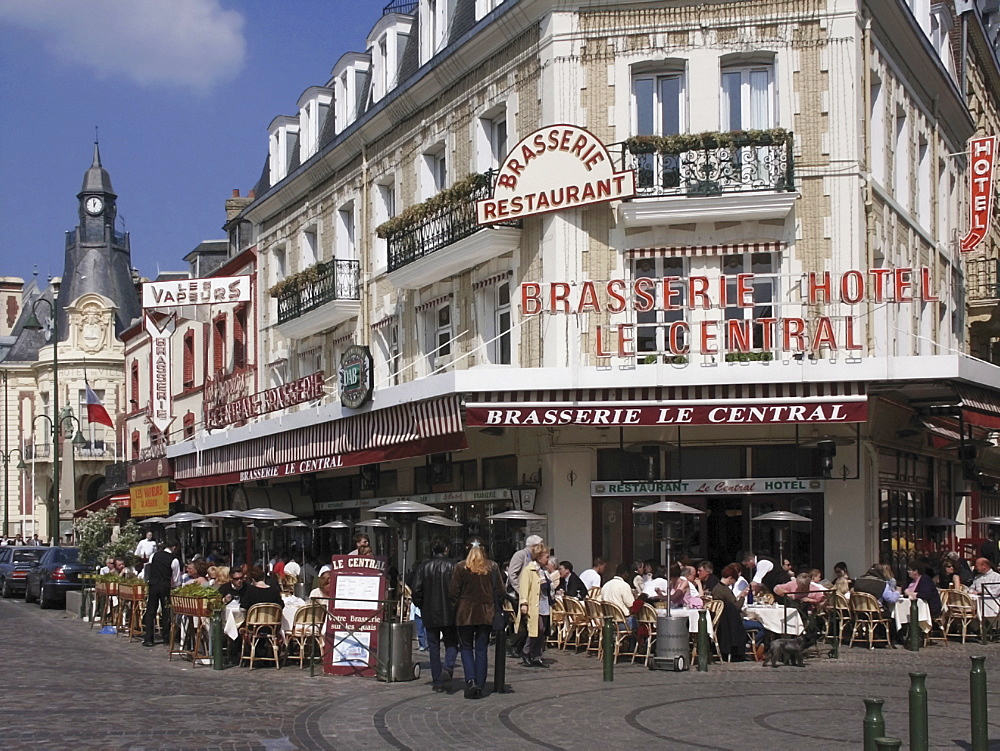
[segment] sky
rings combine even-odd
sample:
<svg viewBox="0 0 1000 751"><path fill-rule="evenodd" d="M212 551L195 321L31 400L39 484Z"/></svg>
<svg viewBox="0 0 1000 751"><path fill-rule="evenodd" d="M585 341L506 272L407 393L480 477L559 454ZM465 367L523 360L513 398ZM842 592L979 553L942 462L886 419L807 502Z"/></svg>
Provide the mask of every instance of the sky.
<svg viewBox="0 0 1000 751"><path fill-rule="evenodd" d="M267 126L277 114L297 115L296 102L306 87L326 84L334 64L346 51L364 51L366 36L381 15L382 2L362 4L333 0L0 0L0 276L18 276L29 280L36 267L41 281L63 273L66 233L78 224L76 195L92 159L95 129L98 125L101 156L118 197L118 229L131 233L132 264L149 278L161 270L186 270L183 257L205 239L223 239L224 203L236 187L244 196L259 179L267 153Z"/></svg>

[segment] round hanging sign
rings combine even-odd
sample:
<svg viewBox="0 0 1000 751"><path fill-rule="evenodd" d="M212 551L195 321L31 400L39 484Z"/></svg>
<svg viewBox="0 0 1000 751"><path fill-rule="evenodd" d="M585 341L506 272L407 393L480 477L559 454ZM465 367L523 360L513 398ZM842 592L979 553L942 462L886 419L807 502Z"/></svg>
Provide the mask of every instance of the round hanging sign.
<svg viewBox="0 0 1000 751"><path fill-rule="evenodd" d="M343 354L338 375L340 396L343 406L357 410L371 400L373 384L373 362L370 350L367 346L351 345Z"/></svg>

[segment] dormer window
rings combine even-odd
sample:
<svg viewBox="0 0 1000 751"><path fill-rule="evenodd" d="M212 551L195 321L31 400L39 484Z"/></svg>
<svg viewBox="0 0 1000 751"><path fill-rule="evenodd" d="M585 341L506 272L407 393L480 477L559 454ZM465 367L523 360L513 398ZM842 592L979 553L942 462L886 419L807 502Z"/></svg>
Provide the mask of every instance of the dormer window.
<svg viewBox="0 0 1000 751"><path fill-rule="evenodd" d="M373 102L378 102L398 84L398 73L403 53L413 21L413 16L396 13L387 13L376 23L367 39L367 47L371 60L372 84L371 98Z"/></svg>
<svg viewBox="0 0 1000 751"><path fill-rule="evenodd" d="M450 0L419 0L420 29L420 65L424 64L447 45L448 33L454 3Z"/></svg>
<svg viewBox="0 0 1000 751"><path fill-rule="evenodd" d="M338 135L357 119L359 98L363 90L366 76L371 66L370 55L351 52L341 57L332 71L334 94L335 128Z"/></svg>
<svg viewBox="0 0 1000 751"><path fill-rule="evenodd" d="M270 184L275 185L287 176L291 164L298 148L299 128L299 118L290 116L278 116L271 123L268 129L269 135L269 152Z"/></svg>
<svg viewBox="0 0 1000 751"><path fill-rule="evenodd" d="M313 86L306 90L298 100L299 114L299 162L303 163L316 153L319 147L319 141L328 114L333 101L333 89Z"/></svg>

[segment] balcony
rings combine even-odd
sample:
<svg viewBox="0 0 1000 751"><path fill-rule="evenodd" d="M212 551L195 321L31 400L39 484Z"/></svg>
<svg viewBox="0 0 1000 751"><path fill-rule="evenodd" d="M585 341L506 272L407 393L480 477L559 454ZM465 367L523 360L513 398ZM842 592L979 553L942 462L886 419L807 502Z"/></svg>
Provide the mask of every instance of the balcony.
<svg viewBox="0 0 1000 751"><path fill-rule="evenodd" d="M325 263L319 263L281 282L276 295L278 299L278 331L288 338L303 338L332 328L338 324L357 316L360 308L359 261L353 260L334 259ZM277 291L272 287L272 295Z"/></svg>
<svg viewBox="0 0 1000 751"><path fill-rule="evenodd" d="M393 13L407 15L415 13L419 4L417 0L395 0L384 6L382 12L383 16Z"/></svg>
<svg viewBox="0 0 1000 751"><path fill-rule="evenodd" d="M620 168L635 170L638 197L621 205L620 214L626 226L688 223L702 221L720 221L777 219L786 217L798 195L795 191L792 133L777 129L766 131L748 131L635 137L620 145Z"/></svg>
<svg viewBox="0 0 1000 751"><path fill-rule="evenodd" d="M24 447L25 460L49 459L51 456L51 444L29 444Z"/></svg>
<svg viewBox="0 0 1000 751"><path fill-rule="evenodd" d="M477 223L476 202L491 196L494 174L488 174L473 175L425 202L412 207L395 219L381 226L393 228L382 233L387 242L389 279L397 288L418 289L515 250L520 243L521 225L520 219L483 228Z"/></svg>
<svg viewBox="0 0 1000 751"><path fill-rule="evenodd" d="M1000 298L1000 259L985 257L971 258L966 260L966 279L967 301L971 303L996 303Z"/></svg>
<svg viewBox="0 0 1000 751"><path fill-rule="evenodd" d="M103 460L114 456L114 447L101 440L87 441L80 445L73 445L73 451L75 459L84 460Z"/></svg>

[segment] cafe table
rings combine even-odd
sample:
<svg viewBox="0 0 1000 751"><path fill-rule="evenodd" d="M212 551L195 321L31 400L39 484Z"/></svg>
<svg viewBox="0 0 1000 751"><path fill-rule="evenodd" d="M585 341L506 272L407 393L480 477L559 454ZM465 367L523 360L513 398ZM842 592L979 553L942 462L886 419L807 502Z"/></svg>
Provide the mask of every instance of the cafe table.
<svg viewBox="0 0 1000 751"><path fill-rule="evenodd" d="M682 608L678 608L669 610L670 617L685 617L688 621L689 633L693 634L697 634L698 630L699 616L700 609ZM707 613L706 618L708 633L710 637L714 637L714 632L711 615ZM657 616L661 617L667 614L665 609L657 609Z"/></svg>
<svg viewBox="0 0 1000 751"><path fill-rule="evenodd" d="M223 631L232 640L239 638L239 629L246 619L246 611L240 607L238 602L232 600L225 608ZM296 612L306 604L300 597L291 596L283 596L282 621L281 630L283 634L291 630Z"/></svg>
<svg viewBox="0 0 1000 751"><path fill-rule="evenodd" d="M803 632L803 624L797 608L778 605L767 605L751 604L744 607L744 618L751 620L755 620L761 623L766 630L775 634L786 634L797 636Z"/></svg>
<svg viewBox="0 0 1000 751"><path fill-rule="evenodd" d="M895 603L893 616L897 629L909 623L911 606L911 600L907 597L902 597ZM932 620L930 611L927 602L921 599L917 599L918 607L918 622L921 629L925 632L930 632L932 625Z"/></svg>

